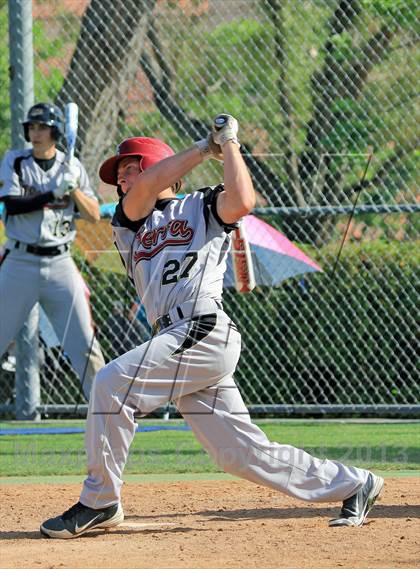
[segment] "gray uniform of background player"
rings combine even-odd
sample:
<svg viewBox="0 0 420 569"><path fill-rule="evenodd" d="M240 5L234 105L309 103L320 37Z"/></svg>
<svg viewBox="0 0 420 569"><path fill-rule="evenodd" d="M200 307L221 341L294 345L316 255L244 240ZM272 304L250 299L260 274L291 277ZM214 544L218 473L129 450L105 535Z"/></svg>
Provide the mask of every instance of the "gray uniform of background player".
<svg viewBox="0 0 420 569"><path fill-rule="evenodd" d="M32 307L39 302L51 322L64 350L68 355L83 384L84 393L88 397L95 374L105 364L99 345L94 337L90 308L87 301L81 277L70 255L69 248L75 237L75 203L71 196L66 195L60 200L55 200L43 208L23 214L9 215L4 210L3 217L7 238L6 249L8 253L0 268L0 356L5 351L22 327ZM57 150L53 166L46 171L42 170L35 161L30 150L8 151L1 163L0 180L4 183L0 189L0 198L7 196L28 196L51 191L60 185L63 175L64 153ZM63 253L55 256L39 256L25 251L27 244L43 247L61 246ZM80 190L86 195L96 199L92 190L85 170L79 161L74 159L80 170ZM20 179L14 168L15 161L19 156L24 158L20 161Z"/></svg>
<svg viewBox="0 0 420 569"><path fill-rule="evenodd" d="M253 424L233 379L233 374L240 355L240 334L220 305L231 228L223 224L217 214L215 203L219 188L196 192L183 198L158 201L152 213L138 222L129 221L119 204L112 222L116 246L143 302L151 324L168 312L173 323L144 344L128 352L107 365L98 373L92 392L88 417L86 444L89 472L79 500L86 506L97 509L119 503L123 470L136 428L135 414L144 415L172 399L200 442L222 469L256 483L265 485L302 499L312 501L341 501L354 494L366 482L368 471L327 460L320 460L299 449L269 441L263 432ZM201 320L191 321L190 315L202 315Z"/></svg>

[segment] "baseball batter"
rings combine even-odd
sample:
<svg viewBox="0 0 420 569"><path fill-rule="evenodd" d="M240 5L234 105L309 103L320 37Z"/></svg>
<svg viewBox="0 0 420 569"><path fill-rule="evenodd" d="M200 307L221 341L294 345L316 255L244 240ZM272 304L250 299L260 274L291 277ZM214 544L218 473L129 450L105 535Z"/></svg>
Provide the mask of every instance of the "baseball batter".
<svg viewBox="0 0 420 569"><path fill-rule="evenodd" d="M4 353L10 343L21 329L32 307L39 302L51 322L63 348L80 378L85 396L89 396L94 377L105 363L99 345L95 339L89 306L84 291L83 281L70 255L70 247L75 237L74 215L78 210L82 217L92 222L99 221L99 204L90 186L87 174L81 163L75 158L68 164L63 153L55 146L63 134L63 114L54 104L38 103L31 108L23 125L26 140L32 143L32 149L10 151L4 156L0 171L0 196L5 206L3 220L8 240L0 269L0 355Z"/></svg>
<svg viewBox="0 0 420 569"><path fill-rule="evenodd" d="M143 137L126 139L119 145L117 154L104 162L99 172L103 181L117 186L120 200L112 221L115 243L129 276L134 282L154 330L152 339L112 361L99 372L93 386L86 427L86 447L88 458L88 472L79 501L62 515L45 521L40 527L42 534L55 538L73 538L97 527L110 528L123 522L121 499L122 475L136 427L135 415L143 416L172 399L192 429L196 437L221 468L230 473L301 499L315 502L344 501L340 516L330 525L361 525L383 485L383 480L367 471L328 460L320 460L297 448L269 441L264 433L252 422L233 378L240 353L240 333L222 307L222 288L231 231L242 217L252 210L255 200L252 182L240 152L237 138L238 122L228 114L216 117L212 134L189 149L176 154L161 140ZM209 157L224 160L224 183L215 187L206 187L177 200L175 193L181 178Z"/></svg>

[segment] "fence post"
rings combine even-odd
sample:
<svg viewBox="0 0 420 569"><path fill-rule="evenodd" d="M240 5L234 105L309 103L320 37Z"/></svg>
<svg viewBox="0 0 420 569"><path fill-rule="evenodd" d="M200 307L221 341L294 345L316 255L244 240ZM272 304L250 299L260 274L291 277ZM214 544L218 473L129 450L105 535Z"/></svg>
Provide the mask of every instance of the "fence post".
<svg viewBox="0 0 420 569"><path fill-rule="evenodd" d="M28 110L34 103L33 45L32 36L32 0L8 0L10 77L10 100L11 118L12 148L23 148L26 144L22 127L22 123Z"/></svg>
<svg viewBox="0 0 420 569"><path fill-rule="evenodd" d="M9 28L10 87L11 130L12 148L23 148L26 144L23 132L22 123L28 110L34 103L33 43L32 38L32 0L8 0ZM17 419L38 419L39 415L35 408L40 404L40 385L38 361L38 307L36 306L28 317L27 321L16 339L16 390L15 411Z"/></svg>

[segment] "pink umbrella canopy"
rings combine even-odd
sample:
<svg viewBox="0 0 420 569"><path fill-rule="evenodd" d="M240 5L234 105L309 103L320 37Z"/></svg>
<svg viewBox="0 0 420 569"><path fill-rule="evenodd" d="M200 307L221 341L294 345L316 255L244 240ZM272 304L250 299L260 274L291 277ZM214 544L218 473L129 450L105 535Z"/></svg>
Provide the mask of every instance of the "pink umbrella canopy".
<svg viewBox="0 0 420 569"><path fill-rule="evenodd" d="M247 215L243 221L247 238L250 246L254 269L256 284L262 286L275 286L288 278L308 273L322 271L318 265L275 228L253 215ZM227 288L235 286L231 256L229 256L228 265L223 285Z"/></svg>

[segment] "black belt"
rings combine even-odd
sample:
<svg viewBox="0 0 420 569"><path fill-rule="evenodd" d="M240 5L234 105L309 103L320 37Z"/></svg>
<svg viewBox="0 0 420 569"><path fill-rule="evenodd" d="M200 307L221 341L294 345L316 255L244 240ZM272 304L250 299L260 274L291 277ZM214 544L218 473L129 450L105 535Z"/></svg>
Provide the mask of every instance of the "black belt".
<svg viewBox="0 0 420 569"><path fill-rule="evenodd" d="M160 331L170 326L176 322L185 318L185 317L180 306L176 307L177 312L180 319L173 320L168 313L158 318L153 325L152 328L153 333L156 334ZM222 310L223 308L221 303L217 301L216 302L217 307Z"/></svg>
<svg viewBox="0 0 420 569"><path fill-rule="evenodd" d="M48 247L41 247L36 245L24 244L16 240L15 247L17 249L23 250L25 251L38 256L57 256L64 253L68 251L70 247L68 243L60 246Z"/></svg>
<svg viewBox="0 0 420 569"><path fill-rule="evenodd" d="M170 313L167 313L156 320L152 328L154 333L161 331L161 330L170 326L174 323L169 314ZM184 319L184 316L182 311L179 305L176 309L180 320Z"/></svg>

